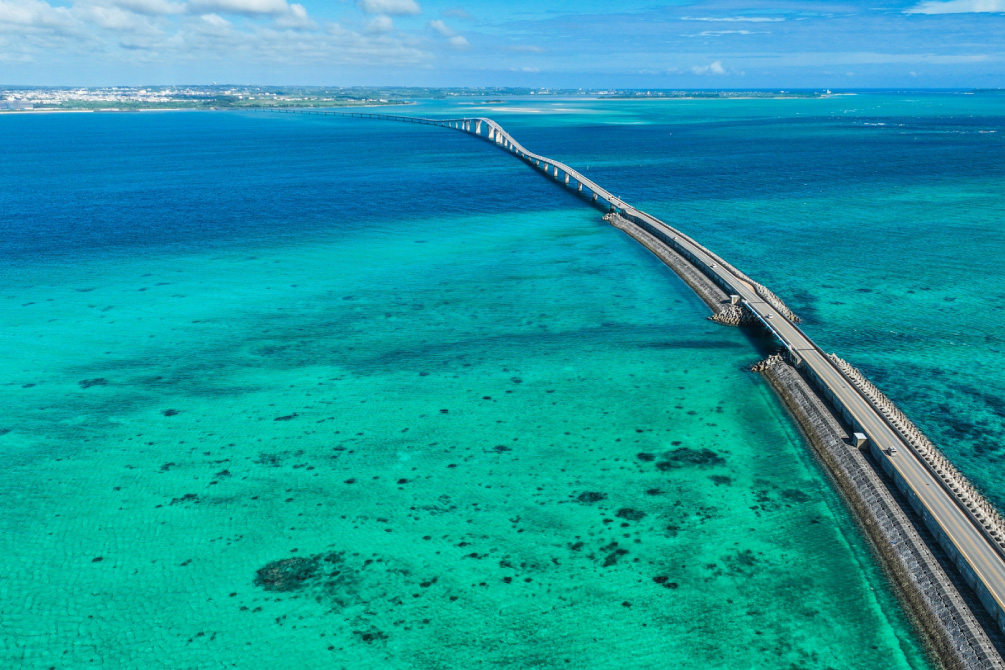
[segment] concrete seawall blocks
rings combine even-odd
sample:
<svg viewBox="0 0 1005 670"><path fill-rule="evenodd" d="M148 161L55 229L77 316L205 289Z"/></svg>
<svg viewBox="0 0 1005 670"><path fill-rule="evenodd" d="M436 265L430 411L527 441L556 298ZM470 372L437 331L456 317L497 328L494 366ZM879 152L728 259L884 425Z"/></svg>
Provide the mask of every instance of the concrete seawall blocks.
<svg viewBox="0 0 1005 670"><path fill-rule="evenodd" d="M801 322L801 318L785 305L783 301L767 288L757 282L713 252L698 243L692 238L664 223L663 225L671 231L672 235L684 240L697 247L712 258L721 266L737 277L751 285L759 296L774 307L781 315L795 323ZM630 215L624 216L620 214L612 215L630 222L654 235L659 236L659 231L655 230L652 224L638 217ZM663 240L664 245L672 244L667 240Z"/></svg>
<svg viewBox="0 0 1005 670"><path fill-rule="evenodd" d="M605 221L629 235L648 249L678 275L706 304L714 313L708 319L724 325L737 326L756 323L756 319L739 305L730 303L729 297L726 292L684 257L664 244L660 240L631 221L616 214L608 214L603 217Z"/></svg>
<svg viewBox="0 0 1005 670"><path fill-rule="evenodd" d="M832 353L830 358L838 368L862 394L866 396L918 455L928 467L943 483L946 488L1000 549L1005 550L1005 522L994 507L915 425L907 416L858 370Z"/></svg>
<svg viewBox="0 0 1005 670"><path fill-rule="evenodd" d="M901 504L872 461L860 450L850 444L849 436L839 420L794 367L776 355L754 366L765 377L796 419L851 507L916 620L945 666L952 669L981 670L1005 668L1001 653L1005 641L973 593L960 580L968 582L967 574L955 571L952 554L940 552L940 538L931 536L923 517L910 518L905 510L911 506Z"/></svg>

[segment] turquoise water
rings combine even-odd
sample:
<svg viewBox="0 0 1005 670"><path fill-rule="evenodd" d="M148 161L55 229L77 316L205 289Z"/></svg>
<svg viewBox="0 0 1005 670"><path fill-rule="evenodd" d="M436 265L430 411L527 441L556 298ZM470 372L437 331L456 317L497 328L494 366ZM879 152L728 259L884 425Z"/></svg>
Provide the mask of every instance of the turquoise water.
<svg viewBox="0 0 1005 670"><path fill-rule="evenodd" d="M203 668L673 667L924 668L929 662L861 535L795 427L762 381L744 369L772 346L706 321L707 309L674 275L580 202L495 148L443 129L303 117L179 113L2 117L11 165L0 190L4 280L2 491L2 658L9 667ZM906 318L950 305L980 313L982 297L969 293L951 303L917 292L900 301L857 290L887 273L909 288L910 276L853 262L854 245L810 244L870 213L870 255L885 256L902 247L886 235L896 215L865 200L881 190L881 176L849 184L856 148L835 149L829 134L885 132L836 115L844 98L820 101L610 102L517 100L502 109L476 108L509 126L529 148L581 166L627 199L682 227L771 286L805 314L812 334L923 407L939 380L917 386L895 371L905 360L923 369L936 346L874 346L886 335L845 332L842 320L865 309ZM980 195L1001 167L970 157L983 176L953 173L975 200L961 224L979 228L989 251L997 199ZM936 173L922 205L905 185L898 197L936 221L949 185ZM816 164L823 193L808 218L797 202L814 202L789 177ZM791 136L821 136L818 153L794 159ZM448 115L470 104L426 102L408 111ZM871 165L901 164L892 145L871 150ZM953 379L975 385L979 376L954 355ZM810 272L809 247L828 255L828 274ZM899 96L879 96L875 104L910 111L918 106ZM957 248L939 249L910 242L950 266ZM973 100L975 118L990 124L992 113ZM818 165L836 151L843 169ZM754 223L762 235L739 237L738 230ZM840 208L842 191L859 204ZM823 232L792 242L807 227ZM787 239L785 256L770 253Z"/></svg>

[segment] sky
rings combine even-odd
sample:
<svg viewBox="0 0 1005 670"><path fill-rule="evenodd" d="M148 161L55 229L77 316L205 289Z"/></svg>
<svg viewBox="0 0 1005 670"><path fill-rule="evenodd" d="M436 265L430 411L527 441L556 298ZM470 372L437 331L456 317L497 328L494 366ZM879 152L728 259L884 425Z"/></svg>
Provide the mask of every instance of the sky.
<svg viewBox="0 0 1005 670"><path fill-rule="evenodd" d="M668 2L577 0L262 0L0 0L0 85L123 85L231 83L270 85L520 86L562 88L814 88L1005 88L1005 0L813 0L708 0Z"/></svg>

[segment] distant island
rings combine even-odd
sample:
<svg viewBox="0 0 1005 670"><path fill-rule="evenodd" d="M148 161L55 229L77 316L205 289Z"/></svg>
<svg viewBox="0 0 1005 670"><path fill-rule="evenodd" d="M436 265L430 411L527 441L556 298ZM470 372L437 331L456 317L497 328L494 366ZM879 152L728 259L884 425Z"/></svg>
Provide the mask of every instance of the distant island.
<svg viewBox="0 0 1005 670"><path fill-rule="evenodd" d="M446 99L452 97L478 97L481 104L498 104L506 101L500 96L578 96L596 99L669 98L685 99L804 97L810 98L827 96L831 91L712 91L604 89L456 88L368 87L312 87L225 85L153 85L148 86L74 87L0 87L0 112L36 111L128 111L181 109L214 110L276 108L334 108L409 104L418 99Z"/></svg>
<svg viewBox="0 0 1005 670"><path fill-rule="evenodd" d="M312 108L350 107L407 104L399 89L317 87L213 86L24 87L0 88L0 111L128 111L182 109L211 110L268 108L281 107Z"/></svg>
<svg viewBox="0 0 1005 670"><path fill-rule="evenodd" d="M506 97L538 96L577 97L599 100L652 99L786 99L790 98L811 99L842 95L828 90L696 90L630 89L565 89L502 87L464 88L406 87L322 87L215 85L176 85L83 87L0 86L0 112L44 111L98 111L117 112L151 110L228 110L278 108L335 108L404 105L423 99L476 98L475 104L501 104L507 102ZM959 91L966 94L1001 92L992 90Z"/></svg>

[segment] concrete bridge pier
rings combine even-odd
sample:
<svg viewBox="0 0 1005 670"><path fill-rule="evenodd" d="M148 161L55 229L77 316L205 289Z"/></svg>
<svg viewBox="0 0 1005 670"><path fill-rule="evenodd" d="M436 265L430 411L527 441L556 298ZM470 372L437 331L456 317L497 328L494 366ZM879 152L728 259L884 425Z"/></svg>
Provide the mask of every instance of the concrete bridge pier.
<svg viewBox="0 0 1005 670"><path fill-rule="evenodd" d="M487 138L490 140L494 140L495 138L495 130L490 125L489 127L488 134Z"/></svg>
<svg viewBox="0 0 1005 670"><path fill-rule="evenodd" d="M577 192L582 192L583 188L583 184L580 182L578 183Z"/></svg>
<svg viewBox="0 0 1005 670"><path fill-rule="evenodd" d="M481 135L481 130L482 122L481 120L477 120L476 122L475 120L475 128L474 133L477 135Z"/></svg>
<svg viewBox="0 0 1005 670"><path fill-rule="evenodd" d="M592 202L597 202L598 200L598 194L594 193L592 197Z"/></svg>
<svg viewBox="0 0 1005 670"><path fill-rule="evenodd" d="M568 173L565 174L564 182L567 186L570 182L570 177Z"/></svg>

